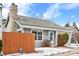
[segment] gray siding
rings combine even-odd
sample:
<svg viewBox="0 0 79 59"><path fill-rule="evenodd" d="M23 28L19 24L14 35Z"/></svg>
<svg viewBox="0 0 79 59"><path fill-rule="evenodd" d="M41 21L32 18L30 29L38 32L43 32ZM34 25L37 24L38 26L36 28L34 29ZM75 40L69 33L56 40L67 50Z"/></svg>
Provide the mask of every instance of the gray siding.
<svg viewBox="0 0 79 59"><path fill-rule="evenodd" d="M27 28L24 28L24 32L31 32L31 29Z"/></svg>

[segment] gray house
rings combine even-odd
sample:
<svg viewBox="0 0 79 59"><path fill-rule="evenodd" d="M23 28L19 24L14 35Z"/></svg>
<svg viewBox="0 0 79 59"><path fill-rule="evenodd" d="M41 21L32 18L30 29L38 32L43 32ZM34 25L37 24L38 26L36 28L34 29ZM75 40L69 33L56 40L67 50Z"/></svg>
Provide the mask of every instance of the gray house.
<svg viewBox="0 0 79 59"><path fill-rule="evenodd" d="M9 32L21 32L25 33L28 32L35 33L35 46L37 47L41 47L41 44L43 40L51 40L52 47L53 46L57 46L57 37L58 33L65 32L67 32L69 35L69 39L68 43L70 43L72 31L68 29L67 29L64 27L62 27L48 20L43 19L39 19L25 16L17 15L17 4L16 6L13 2L12 5L10 7L8 16L6 20L5 27L6 31Z"/></svg>

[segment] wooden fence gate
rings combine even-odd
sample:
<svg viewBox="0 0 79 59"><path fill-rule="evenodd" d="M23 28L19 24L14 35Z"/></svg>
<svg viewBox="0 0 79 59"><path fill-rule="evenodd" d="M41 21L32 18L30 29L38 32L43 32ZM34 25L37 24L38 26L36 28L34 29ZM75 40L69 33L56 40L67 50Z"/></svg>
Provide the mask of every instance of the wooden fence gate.
<svg viewBox="0 0 79 59"><path fill-rule="evenodd" d="M20 48L22 48L23 49L25 53L34 52L35 50L35 37L34 33L24 33L10 32L3 32L2 35L2 39L3 37L2 41L3 45L2 50L4 54L18 53Z"/></svg>

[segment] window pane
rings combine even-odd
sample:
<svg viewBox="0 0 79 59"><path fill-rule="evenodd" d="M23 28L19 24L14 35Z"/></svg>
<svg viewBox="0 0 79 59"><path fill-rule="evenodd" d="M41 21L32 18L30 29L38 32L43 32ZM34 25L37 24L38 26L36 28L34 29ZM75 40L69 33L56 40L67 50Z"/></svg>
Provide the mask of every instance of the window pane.
<svg viewBox="0 0 79 59"><path fill-rule="evenodd" d="M42 40L42 32L37 32L34 31L31 33L35 33L35 40Z"/></svg>
<svg viewBox="0 0 79 59"><path fill-rule="evenodd" d="M38 40L42 40L42 36L38 36Z"/></svg>
<svg viewBox="0 0 79 59"><path fill-rule="evenodd" d="M50 37L50 41L54 40L53 39L53 37Z"/></svg>
<svg viewBox="0 0 79 59"><path fill-rule="evenodd" d="M53 33L50 33L50 36L53 36Z"/></svg>
<svg viewBox="0 0 79 59"><path fill-rule="evenodd" d="M38 35L42 35L42 32L38 32Z"/></svg>

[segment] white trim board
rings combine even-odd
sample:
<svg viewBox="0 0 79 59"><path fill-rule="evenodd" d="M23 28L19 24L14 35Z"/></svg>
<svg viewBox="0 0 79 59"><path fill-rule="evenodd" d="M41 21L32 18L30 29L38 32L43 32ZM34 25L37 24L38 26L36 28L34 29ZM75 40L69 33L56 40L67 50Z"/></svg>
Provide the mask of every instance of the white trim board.
<svg viewBox="0 0 79 59"><path fill-rule="evenodd" d="M66 30L55 29L49 28L40 27L32 26L27 26L23 25L22 28L24 27L25 28L32 28L37 29L48 30L59 31L69 32L73 32L72 31Z"/></svg>

